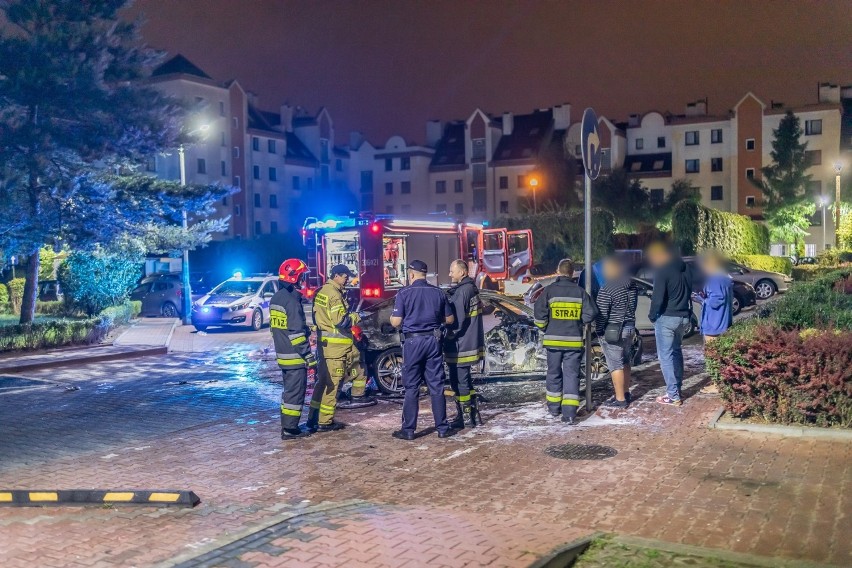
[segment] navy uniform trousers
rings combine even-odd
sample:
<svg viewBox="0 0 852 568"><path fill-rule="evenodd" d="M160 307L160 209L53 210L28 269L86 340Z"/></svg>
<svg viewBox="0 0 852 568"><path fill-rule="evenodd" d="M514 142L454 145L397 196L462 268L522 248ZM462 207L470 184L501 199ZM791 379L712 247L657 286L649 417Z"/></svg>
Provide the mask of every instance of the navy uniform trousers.
<svg viewBox="0 0 852 568"><path fill-rule="evenodd" d="M421 335L406 338L403 344L403 360L402 379L404 390L404 396L402 430L407 433L414 433L416 429L419 410L419 387L420 381L425 379L431 401L431 406L437 431L441 433L447 432L449 428L446 416L446 401L443 390L443 385L445 378L442 353L440 341L430 333L429 335Z"/></svg>
<svg viewBox="0 0 852 568"><path fill-rule="evenodd" d="M577 350L565 350L547 349L546 399L549 412L554 415L561 413L565 416L575 417L580 403L579 386L580 379L579 374L584 352Z"/></svg>

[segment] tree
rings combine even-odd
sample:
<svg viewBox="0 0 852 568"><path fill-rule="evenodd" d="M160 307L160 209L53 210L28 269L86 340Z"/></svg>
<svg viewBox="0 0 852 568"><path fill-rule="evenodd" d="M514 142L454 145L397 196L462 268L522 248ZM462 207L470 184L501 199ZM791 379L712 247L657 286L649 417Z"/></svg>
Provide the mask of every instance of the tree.
<svg viewBox="0 0 852 568"><path fill-rule="evenodd" d="M672 222L672 212L677 204L684 201L701 204L701 195L700 188L692 184L689 180L682 179L676 180L672 183L671 189L662 201L650 204L651 219L655 221L656 227L664 231L671 230Z"/></svg>
<svg viewBox="0 0 852 568"><path fill-rule="evenodd" d="M762 179L753 181L762 191L764 196L764 212L773 236L789 243L794 243L797 250L800 241L805 236L815 209L814 196L808 194L807 188L811 178L807 171L811 164L806 151L807 143L801 143L800 139L803 134L798 117L789 110L782 119L778 128L773 130L772 150L770 154L773 163L762 168Z"/></svg>
<svg viewBox="0 0 852 568"><path fill-rule="evenodd" d="M631 176L622 168L616 168L608 175L599 177L593 181L592 192L592 206L608 210L613 214L618 232L633 232L642 224L647 222L651 217L651 206L649 193L639 180Z"/></svg>
<svg viewBox="0 0 852 568"><path fill-rule="evenodd" d="M0 203L0 250L28 259L21 324L33 321L39 270L39 247L61 241L86 249L115 237L145 218L152 195L145 193L141 205L132 190L112 185L121 178L102 174L109 172L132 173L144 157L178 145L184 114L180 103L140 84L162 55L141 45L138 35L139 24L123 22L117 15L127 0L0 0L0 112ZM198 187L168 190L173 194L197 195ZM210 199L212 193L204 189L199 197Z"/></svg>

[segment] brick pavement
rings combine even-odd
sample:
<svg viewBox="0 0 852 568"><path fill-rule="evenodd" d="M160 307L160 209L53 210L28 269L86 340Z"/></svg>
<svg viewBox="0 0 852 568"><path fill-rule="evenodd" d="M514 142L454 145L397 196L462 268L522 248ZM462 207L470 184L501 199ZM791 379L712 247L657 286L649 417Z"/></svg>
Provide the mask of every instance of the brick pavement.
<svg viewBox="0 0 852 568"><path fill-rule="evenodd" d="M852 543L848 538L852 446L846 443L708 430L705 425L718 403L714 397L693 396L682 409L661 407L648 401L662 382L656 369L644 370L638 382L646 397L627 411L596 415L574 430L545 419L539 403L492 407L485 411L486 426L443 441L432 435L407 443L388 437L399 421L399 406L390 402L342 416L352 426L341 433L317 435L297 445L277 441L275 370L262 356L226 350L213 357L183 355L141 360L131 369L105 365L51 373L53 378L82 386L72 393L46 391L0 396L0 486L14 488L185 488L197 491L203 503L194 509L120 508L0 509L0 552L3 566L142 566L179 561L218 566L525 566L559 544L598 530L742 552L843 565L852 565ZM617 456L601 461L564 461L545 455L545 448L570 442L604 444L617 450Z"/></svg>

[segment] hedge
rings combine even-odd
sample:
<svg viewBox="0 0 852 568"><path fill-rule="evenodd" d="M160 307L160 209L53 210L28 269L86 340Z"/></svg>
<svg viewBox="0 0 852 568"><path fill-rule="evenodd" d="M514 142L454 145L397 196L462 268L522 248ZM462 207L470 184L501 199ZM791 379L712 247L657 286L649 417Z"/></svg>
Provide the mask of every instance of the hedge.
<svg viewBox="0 0 852 568"><path fill-rule="evenodd" d="M837 270L808 282L796 283L772 305L772 319L777 326L786 329L828 328L832 327L844 330L852 330L852 294L846 291L848 287L852 287L852 268Z"/></svg>
<svg viewBox="0 0 852 568"><path fill-rule="evenodd" d="M10 303L9 291L6 284L0 283L0 313L5 313L12 310L12 307Z"/></svg>
<svg viewBox="0 0 852 568"><path fill-rule="evenodd" d="M78 344L90 344L102 341L113 328L128 322L141 311L141 302L127 302L122 305L106 308L96 317L78 320L64 319L6 326L0 327L0 352L19 350L29 350L50 348Z"/></svg>
<svg viewBox="0 0 852 568"><path fill-rule="evenodd" d="M23 299L23 294L25 283L25 278L16 278L9 281L7 284L9 296L9 301L11 305L13 313L20 313Z"/></svg>
<svg viewBox="0 0 852 568"><path fill-rule="evenodd" d="M672 216L672 230L674 243L679 246L684 255L692 255L705 250L716 250L728 256L741 255L767 255L770 247L769 232L766 226L756 223L746 216L710 209L690 201L682 201L675 206Z"/></svg>
<svg viewBox="0 0 852 568"><path fill-rule="evenodd" d="M791 259L784 257L778 257L767 255L733 255L731 259L749 268L780 273L790 275L792 271L793 267Z"/></svg>
<svg viewBox="0 0 852 568"><path fill-rule="evenodd" d="M810 281L825 275L835 272L838 268L834 266L806 265L801 265L792 267L791 275L795 281Z"/></svg>

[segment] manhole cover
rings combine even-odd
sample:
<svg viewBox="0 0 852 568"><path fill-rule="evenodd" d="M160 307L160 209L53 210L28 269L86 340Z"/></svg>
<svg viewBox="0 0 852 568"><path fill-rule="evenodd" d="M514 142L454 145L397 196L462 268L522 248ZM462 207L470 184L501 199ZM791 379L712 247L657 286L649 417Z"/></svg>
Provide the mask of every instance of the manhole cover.
<svg viewBox="0 0 852 568"><path fill-rule="evenodd" d="M545 449L545 453L552 457L568 460L601 460L613 457L618 453L616 449L606 446L590 444L563 444L565 445L551 446Z"/></svg>

